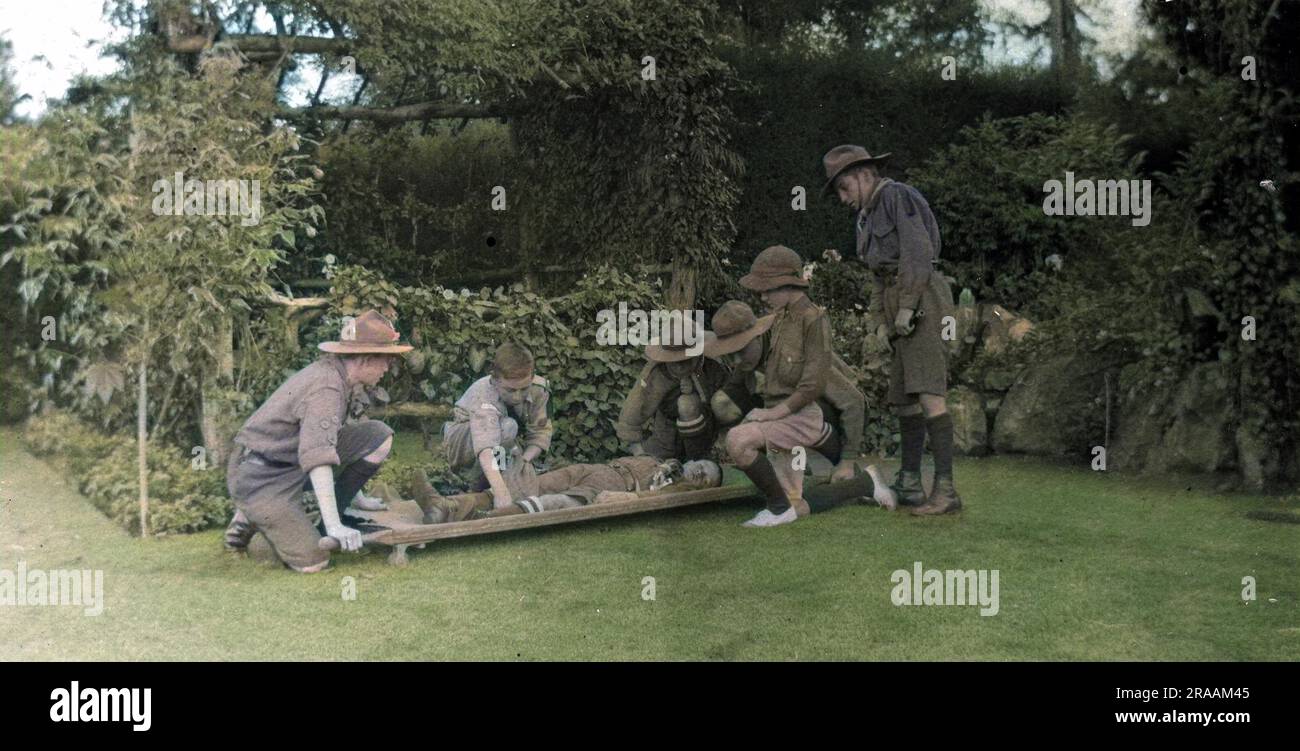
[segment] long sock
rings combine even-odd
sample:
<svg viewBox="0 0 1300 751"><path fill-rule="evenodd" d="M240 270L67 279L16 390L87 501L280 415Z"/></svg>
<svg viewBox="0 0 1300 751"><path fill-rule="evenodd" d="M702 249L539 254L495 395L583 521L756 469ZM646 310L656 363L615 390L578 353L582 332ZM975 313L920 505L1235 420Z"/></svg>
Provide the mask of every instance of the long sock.
<svg viewBox="0 0 1300 751"><path fill-rule="evenodd" d="M873 499L874 495L874 484L870 475L866 471L849 480L805 486L804 498L813 514L829 510L861 498Z"/></svg>
<svg viewBox="0 0 1300 751"><path fill-rule="evenodd" d="M752 464L742 470L764 496L767 501L767 508L771 513L780 515L790 508L789 501L783 488L770 461L766 456L760 455Z"/></svg>
<svg viewBox="0 0 1300 751"><path fill-rule="evenodd" d="M929 435L931 448L934 456L936 478L951 478L953 473L952 467L953 445L953 423L950 413L945 413L927 419L926 426Z"/></svg>
<svg viewBox="0 0 1300 751"><path fill-rule="evenodd" d="M899 416L902 451L901 470L909 472L920 472L926 433L926 419L923 414L916 414Z"/></svg>
<svg viewBox="0 0 1300 751"><path fill-rule="evenodd" d="M825 426L823 438L816 444L812 448L820 453L829 461L833 464L837 464L840 460L842 453L842 442L840 438L840 433L826 424Z"/></svg>
<svg viewBox="0 0 1300 751"><path fill-rule="evenodd" d="M340 515L348 507L353 497L380 468L380 464L370 462L363 459L350 464L340 472L335 481L335 492L336 500Z"/></svg>

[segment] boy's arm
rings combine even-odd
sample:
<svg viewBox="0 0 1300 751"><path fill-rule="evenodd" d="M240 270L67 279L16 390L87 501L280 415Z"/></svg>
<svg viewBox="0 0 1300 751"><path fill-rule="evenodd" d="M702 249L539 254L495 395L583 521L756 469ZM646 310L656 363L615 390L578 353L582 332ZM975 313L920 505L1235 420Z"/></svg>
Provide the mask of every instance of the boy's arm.
<svg viewBox="0 0 1300 751"><path fill-rule="evenodd" d="M893 192L892 207L900 244L899 273L900 290L899 301L899 310L909 310L915 312L919 305L920 299L930 279L936 251L930 235L924 224L920 209L908 194L900 190Z"/></svg>
<svg viewBox="0 0 1300 751"><path fill-rule="evenodd" d="M481 450L478 454L479 463L492 491L494 508L501 508L514 502L509 489L499 468L495 452L496 447L491 447Z"/></svg>
<svg viewBox="0 0 1300 751"><path fill-rule="evenodd" d="M654 415L654 408L647 409L648 401L647 392L651 387L655 371L655 364L649 361L641 371L633 387L624 400L615 428L616 434L620 441L630 447L640 444L645 440L645 423Z"/></svg>
<svg viewBox="0 0 1300 751"><path fill-rule="evenodd" d="M843 447L843 453L845 457L860 455L865 423L865 395L857 386L852 369L837 356L832 354L832 367L827 376L825 398L839 411L841 427L845 435Z"/></svg>
<svg viewBox="0 0 1300 751"><path fill-rule="evenodd" d="M358 530L342 525L339 515L334 490L334 479L331 465L323 464L310 469L309 476L317 501L326 535L337 540L344 551L355 551L362 547L362 535Z"/></svg>
<svg viewBox="0 0 1300 751"><path fill-rule="evenodd" d="M526 420L526 424L523 429L524 435L524 459L531 462L547 450L551 443L554 429L550 417L549 391L544 385L537 389L541 394L531 404L531 411Z"/></svg>
<svg viewBox="0 0 1300 751"><path fill-rule="evenodd" d="M466 396L460 401L469 403L471 441L480 467L492 490L495 499L499 499L502 504L508 504L513 500L498 466L497 455L502 439L500 424L502 415L495 402L495 396L478 391L472 393L467 391Z"/></svg>

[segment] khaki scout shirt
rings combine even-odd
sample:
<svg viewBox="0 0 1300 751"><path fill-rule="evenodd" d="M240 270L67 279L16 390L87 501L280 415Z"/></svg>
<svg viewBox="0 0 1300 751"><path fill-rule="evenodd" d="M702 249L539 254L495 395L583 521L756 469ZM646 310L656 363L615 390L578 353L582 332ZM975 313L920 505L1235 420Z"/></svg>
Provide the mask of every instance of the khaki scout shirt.
<svg viewBox="0 0 1300 751"><path fill-rule="evenodd" d="M669 374L666 364L650 361L643 368L634 386L624 401L615 429L619 440L629 444L643 442L646 437L646 426L660 410L671 420L677 420L676 398L681 394L681 379ZM705 393L700 394L702 410L710 409L709 401L714 393L726 383L728 376L726 369L722 364L708 358L700 357L692 374Z"/></svg>
<svg viewBox="0 0 1300 751"><path fill-rule="evenodd" d="M839 356L832 353L832 366L828 372L824 394L822 400L830 405L838 415L838 424L844 434L842 457L855 457L861 455L861 450L865 420L865 396L857 386L856 377L852 370ZM828 421L832 420L830 413L823 409Z"/></svg>
<svg viewBox="0 0 1300 751"><path fill-rule="evenodd" d="M882 310L884 289L889 278L896 275L900 286L899 307L914 310L918 308L920 298L928 283L941 249L941 239L936 220L926 200L914 187L885 178L865 207L859 212L856 225L857 255L872 271L873 292L870 302L870 311L878 313Z"/></svg>
<svg viewBox="0 0 1300 751"><path fill-rule="evenodd" d="M340 461L336 448L338 433L348 413L348 403L351 390L342 358L328 355L297 372L278 388L245 423L235 437L235 442L261 454L269 460L298 465L305 473L321 465L338 465Z"/></svg>
<svg viewBox="0 0 1300 751"><path fill-rule="evenodd" d="M830 323L825 312L804 295L778 312L769 332L765 349L763 368L764 379L761 390L766 406L772 407L784 400L792 414L823 396L832 355Z"/></svg>
<svg viewBox="0 0 1300 751"><path fill-rule="evenodd" d="M560 493L582 498L589 504L603 491L632 492L648 490L651 482L661 466L660 460L650 456L622 457L605 464L575 464L537 476L542 493Z"/></svg>
<svg viewBox="0 0 1300 751"><path fill-rule="evenodd" d="M535 446L544 453L551 444L553 428L549 415L549 392L547 380L535 375L532 383L517 402L510 402L490 374L473 383L456 403L454 410L454 423L469 422L473 451L476 456L484 450L500 445L502 441L500 422L503 417L512 417L519 423L521 440L524 447Z"/></svg>

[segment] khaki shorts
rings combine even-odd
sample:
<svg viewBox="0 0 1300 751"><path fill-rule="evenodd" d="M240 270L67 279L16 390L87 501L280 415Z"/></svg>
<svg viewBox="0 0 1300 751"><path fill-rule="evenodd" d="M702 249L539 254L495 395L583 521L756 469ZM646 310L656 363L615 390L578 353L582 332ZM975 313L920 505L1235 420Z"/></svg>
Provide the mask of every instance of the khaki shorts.
<svg viewBox="0 0 1300 751"><path fill-rule="evenodd" d="M276 464L251 453L237 444L228 464L228 487L232 500L258 531L264 535L274 551L285 564L297 571L327 562L330 554L319 549L320 533L305 512L301 500L309 476L296 464ZM336 446L342 467L372 454L393 432L383 421L363 420L341 427Z"/></svg>
<svg viewBox="0 0 1300 751"><path fill-rule="evenodd" d="M916 402L919 394L946 395L949 350L942 338L943 318L955 314L955 307L949 285L941 273L934 271L921 297L914 331L906 337L897 337L890 340L893 351L890 364L890 381L887 399L891 405L904 405ZM891 329L899 307L899 287L896 283L884 289L883 308Z"/></svg>
<svg viewBox="0 0 1300 751"><path fill-rule="evenodd" d="M473 446L473 439L470 421L448 422L443 425L443 444L449 464L454 469L469 469L476 478L481 472ZM500 419L501 446L507 453L516 445L519 432L518 422L513 417L504 417Z"/></svg>
<svg viewBox="0 0 1300 751"><path fill-rule="evenodd" d="M816 402L812 402L793 414L780 420L741 423L728 430L727 445L733 460L738 460L735 454L748 449L758 449L790 451L799 446L811 447L821 439L824 421L823 413Z"/></svg>

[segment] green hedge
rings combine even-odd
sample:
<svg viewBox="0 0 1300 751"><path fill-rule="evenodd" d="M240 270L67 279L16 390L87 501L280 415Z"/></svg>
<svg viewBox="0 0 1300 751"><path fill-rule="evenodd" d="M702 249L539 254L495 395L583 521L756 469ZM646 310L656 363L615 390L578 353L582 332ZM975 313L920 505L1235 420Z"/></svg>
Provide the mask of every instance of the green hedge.
<svg viewBox="0 0 1300 751"><path fill-rule="evenodd" d="M22 434L25 445L34 454L52 461L74 480L79 491L112 520L135 534L139 533L137 445L132 438L105 436L70 414L54 409L30 418ZM198 531L228 521L232 508L226 494L224 467L193 468L191 456L171 445L152 445L148 457L150 499L149 528L154 536Z"/></svg>
<svg viewBox="0 0 1300 751"><path fill-rule="evenodd" d="M367 308L393 307L398 313L398 328L417 347L385 381L393 401L421 401L452 404L473 381L488 373L495 347L508 340L528 345L536 359L536 372L550 382L555 430L551 454L577 461L601 461L618 455L621 449L613 428L622 403L644 361L640 348L597 345L596 311L615 308L623 301L631 308L651 309L660 294L649 283L608 267L593 270L573 285L570 293L557 298L544 298L517 285L477 291L398 286L367 269L352 267L339 270L332 289L333 313L318 330L323 337L346 315L354 315Z"/></svg>
<svg viewBox="0 0 1300 751"><path fill-rule="evenodd" d="M517 206L526 199L512 178L514 171L509 129L493 121L475 122L456 135L438 131L424 136L400 129L377 137L372 134L340 139L322 147L320 154L324 174L322 199L329 225L299 257L297 273L310 277L320 276L320 266L306 260L332 254L344 265L362 265L402 284L429 284L448 277L512 267L521 262ZM492 211L492 188L498 184L507 188L507 211Z"/></svg>

